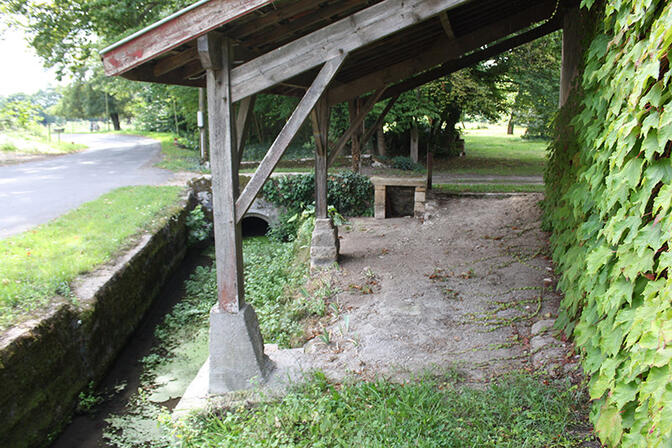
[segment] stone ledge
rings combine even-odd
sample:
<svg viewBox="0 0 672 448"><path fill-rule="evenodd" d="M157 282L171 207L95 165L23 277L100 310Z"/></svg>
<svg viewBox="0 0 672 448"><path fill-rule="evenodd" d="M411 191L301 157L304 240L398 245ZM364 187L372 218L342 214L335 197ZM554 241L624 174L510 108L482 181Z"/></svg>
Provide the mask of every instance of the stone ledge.
<svg viewBox="0 0 672 448"><path fill-rule="evenodd" d="M155 234L143 236L138 243L111 264L75 281L74 292L80 300L77 305L58 297L41 318L17 325L0 336L0 412L0 446L17 448L45 446L50 440L69 420L77 405L78 395L91 381L96 382L103 376L158 294L163 283L179 264L186 253L186 218L195 202L190 194L183 200L179 209Z"/></svg>

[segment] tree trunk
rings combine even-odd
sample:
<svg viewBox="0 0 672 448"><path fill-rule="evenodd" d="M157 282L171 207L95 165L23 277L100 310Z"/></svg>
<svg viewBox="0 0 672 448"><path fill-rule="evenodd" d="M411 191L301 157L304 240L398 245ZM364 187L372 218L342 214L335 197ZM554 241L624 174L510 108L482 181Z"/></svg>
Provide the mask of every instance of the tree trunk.
<svg viewBox="0 0 672 448"><path fill-rule="evenodd" d="M381 123L377 130L376 141L377 139L377 147L378 155L381 156L386 156L386 151L385 138L383 128L383 124Z"/></svg>
<svg viewBox="0 0 672 448"><path fill-rule="evenodd" d="M411 128L410 135L410 157L414 162L418 163L419 158L418 153L419 138L418 131L417 123L414 121Z"/></svg>
<svg viewBox="0 0 672 448"><path fill-rule="evenodd" d="M512 113L508 122L507 131L507 135L513 135L514 131L514 120L513 122L514 117L513 113Z"/></svg>
<svg viewBox="0 0 672 448"><path fill-rule="evenodd" d="M110 112L110 117L113 124L113 128L116 132L117 131L121 130L119 117L118 113L114 112L112 112L111 114Z"/></svg>

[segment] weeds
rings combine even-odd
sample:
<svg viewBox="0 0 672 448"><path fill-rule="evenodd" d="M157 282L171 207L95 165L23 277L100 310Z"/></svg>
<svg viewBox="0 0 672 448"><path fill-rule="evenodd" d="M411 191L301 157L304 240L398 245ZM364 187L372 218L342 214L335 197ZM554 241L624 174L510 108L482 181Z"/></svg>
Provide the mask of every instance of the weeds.
<svg viewBox="0 0 672 448"><path fill-rule="evenodd" d="M226 410L220 413L199 416L172 428L182 447L264 447L268 446L391 447L576 447L581 446L586 437L584 433L576 430L584 425L586 418L585 396L583 390L564 381L549 380L529 375L510 375L490 384L483 390L470 389L455 383L454 376L428 377L401 384L380 379L372 382L358 382L342 385L329 383L324 375L318 372L311 381L301 386L280 401L261 405L250 409Z"/></svg>

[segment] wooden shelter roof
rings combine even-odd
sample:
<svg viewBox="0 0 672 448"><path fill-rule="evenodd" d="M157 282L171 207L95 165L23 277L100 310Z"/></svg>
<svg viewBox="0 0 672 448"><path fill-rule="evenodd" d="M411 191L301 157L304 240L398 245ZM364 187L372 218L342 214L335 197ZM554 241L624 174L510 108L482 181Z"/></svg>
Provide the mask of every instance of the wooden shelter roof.
<svg viewBox="0 0 672 448"><path fill-rule="evenodd" d="M101 51L105 73L134 80L200 87L205 87L205 78L197 47L198 38L214 30L233 40L235 61L232 73L234 101L258 92L268 92L297 96L303 94L323 62L338 51L349 54L331 85L328 94L331 105L380 88L392 86L431 69L439 76L441 66L446 73L493 55L492 45L527 31L525 36L517 38L520 44L560 28L563 7L571 0L230 0L203 0ZM510 48L507 44L500 51Z"/></svg>

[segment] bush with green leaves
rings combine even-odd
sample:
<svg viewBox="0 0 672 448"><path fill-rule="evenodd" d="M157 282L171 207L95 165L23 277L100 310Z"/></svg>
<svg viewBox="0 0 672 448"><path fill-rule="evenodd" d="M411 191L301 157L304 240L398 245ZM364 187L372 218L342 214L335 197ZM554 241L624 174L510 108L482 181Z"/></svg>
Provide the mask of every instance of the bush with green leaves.
<svg viewBox="0 0 672 448"><path fill-rule="evenodd" d="M188 244L193 245L200 243L209 239L212 233L213 224L209 222L205 214L201 205L199 204L192 210L189 213L186 220Z"/></svg>
<svg viewBox="0 0 672 448"><path fill-rule="evenodd" d="M285 209L278 222L271 227L268 234L271 238L281 241L292 241L297 232L297 216L314 205L314 173L301 175L283 176L269 179L263 187L263 196L272 203ZM373 194L373 186L368 177L351 171L345 171L328 176L328 204L334 209L329 213L347 216L372 216Z"/></svg>
<svg viewBox="0 0 672 448"><path fill-rule="evenodd" d="M410 157L400 156L396 156L391 159L391 164L392 168L408 171L416 171L420 172L424 170L424 167L420 164L413 161Z"/></svg>
<svg viewBox="0 0 672 448"><path fill-rule="evenodd" d="M672 73L669 62L672 45L672 3L664 0L626 0L593 5L594 0L583 0L582 7L591 8L593 35L583 60L583 73L578 87L558 117L558 136L551 147L547 175L546 223L552 230L553 257L561 274L559 286L564 293L558 325L573 335L583 357L584 370L590 377L589 393L594 402L592 420L603 443L609 446L638 447L672 445L672 278L672 161Z"/></svg>

